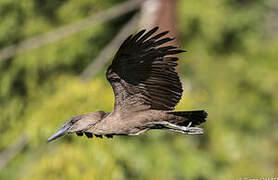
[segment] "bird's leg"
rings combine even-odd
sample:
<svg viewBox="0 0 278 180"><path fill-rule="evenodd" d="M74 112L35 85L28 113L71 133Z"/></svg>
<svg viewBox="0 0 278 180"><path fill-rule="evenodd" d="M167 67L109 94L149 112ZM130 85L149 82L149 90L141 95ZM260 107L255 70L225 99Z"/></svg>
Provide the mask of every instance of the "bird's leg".
<svg viewBox="0 0 278 180"><path fill-rule="evenodd" d="M193 135L199 135L204 133L203 129L201 128L195 127L191 127L192 122L189 123L187 127L183 126L181 126L168 122L161 122L158 124L162 125L172 131L186 134Z"/></svg>

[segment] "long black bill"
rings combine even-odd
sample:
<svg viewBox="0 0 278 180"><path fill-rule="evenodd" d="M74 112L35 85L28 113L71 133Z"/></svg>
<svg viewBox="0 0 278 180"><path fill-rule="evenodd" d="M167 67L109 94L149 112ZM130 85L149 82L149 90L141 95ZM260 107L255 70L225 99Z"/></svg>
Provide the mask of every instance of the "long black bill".
<svg viewBox="0 0 278 180"><path fill-rule="evenodd" d="M67 131L70 127L71 126L67 123L65 124L54 134L49 138L48 139L47 141L48 143L64 135L64 133L65 135Z"/></svg>

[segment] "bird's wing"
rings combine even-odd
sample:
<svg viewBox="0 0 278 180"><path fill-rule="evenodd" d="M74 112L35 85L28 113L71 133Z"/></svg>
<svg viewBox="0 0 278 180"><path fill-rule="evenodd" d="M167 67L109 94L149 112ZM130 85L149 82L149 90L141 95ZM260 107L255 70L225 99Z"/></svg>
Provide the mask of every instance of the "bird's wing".
<svg viewBox="0 0 278 180"><path fill-rule="evenodd" d="M172 110L180 100L182 95L182 86L178 75L175 69L177 65L178 58L173 56L174 55L185 51L177 49L175 46L165 46L165 44L174 38L164 37L168 32L168 31L163 32L156 35L152 35L159 29L156 27L145 33L146 30L143 30L134 35L130 35L121 45L106 73L106 76L113 89L115 97L115 105L114 110L118 108L145 108L163 110Z"/></svg>

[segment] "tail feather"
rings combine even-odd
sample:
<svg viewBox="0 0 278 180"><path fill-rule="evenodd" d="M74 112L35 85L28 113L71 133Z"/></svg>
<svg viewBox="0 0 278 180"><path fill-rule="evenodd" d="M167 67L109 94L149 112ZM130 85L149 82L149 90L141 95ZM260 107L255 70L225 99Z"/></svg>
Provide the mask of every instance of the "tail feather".
<svg viewBox="0 0 278 180"><path fill-rule="evenodd" d="M184 117L186 119L182 122L177 123L177 125L187 126L190 122L192 122L192 126L199 125L205 122L208 115L208 113L204 110L200 110L196 111L175 111L169 112L167 113L172 114L180 117Z"/></svg>

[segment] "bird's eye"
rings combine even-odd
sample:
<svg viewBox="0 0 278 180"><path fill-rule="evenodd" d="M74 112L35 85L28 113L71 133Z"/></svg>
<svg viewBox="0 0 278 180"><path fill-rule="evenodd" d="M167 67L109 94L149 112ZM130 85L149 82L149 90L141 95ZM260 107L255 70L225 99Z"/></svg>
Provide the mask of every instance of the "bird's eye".
<svg viewBox="0 0 278 180"><path fill-rule="evenodd" d="M78 116L74 117L70 120L71 123L75 123L76 122L80 119L82 118Z"/></svg>
<svg viewBox="0 0 278 180"><path fill-rule="evenodd" d="M110 80L109 78L110 82L120 82L120 79L118 78L110 78Z"/></svg>

